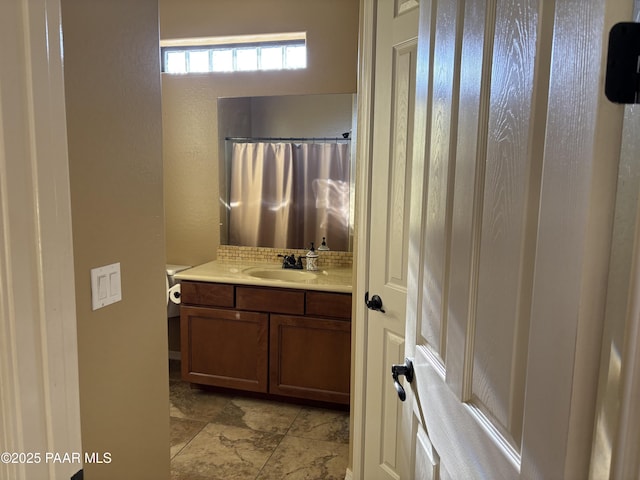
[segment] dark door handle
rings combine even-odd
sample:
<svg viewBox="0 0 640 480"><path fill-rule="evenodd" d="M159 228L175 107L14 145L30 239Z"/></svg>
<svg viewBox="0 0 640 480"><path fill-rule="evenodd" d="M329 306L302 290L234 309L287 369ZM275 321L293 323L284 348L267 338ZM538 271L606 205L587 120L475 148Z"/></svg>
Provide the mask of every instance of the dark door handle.
<svg viewBox="0 0 640 480"><path fill-rule="evenodd" d="M394 381L394 386L398 394L400 400L404 402L406 398L406 393L403 387L399 381L399 376L404 375L407 381L411 383L414 377L414 372L413 365L411 360L405 357L405 364L395 364L391 366L392 377Z"/></svg>
<svg viewBox="0 0 640 480"><path fill-rule="evenodd" d="M365 294L365 304L369 309L381 312L381 313L385 313L385 311L382 307L383 305L381 297L377 295L372 296L371 300L369 300L369 294L368 290Z"/></svg>

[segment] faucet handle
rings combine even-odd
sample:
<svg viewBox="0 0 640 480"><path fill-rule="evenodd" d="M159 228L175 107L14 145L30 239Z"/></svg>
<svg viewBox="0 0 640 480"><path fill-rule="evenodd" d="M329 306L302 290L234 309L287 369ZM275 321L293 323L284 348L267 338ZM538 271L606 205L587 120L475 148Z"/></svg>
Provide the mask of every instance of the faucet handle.
<svg viewBox="0 0 640 480"><path fill-rule="evenodd" d="M278 258L279 257L283 258L283 268L287 268L290 266L295 266L296 264L296 258L295 254L288 255L284 255L278 254Z"/></svg>

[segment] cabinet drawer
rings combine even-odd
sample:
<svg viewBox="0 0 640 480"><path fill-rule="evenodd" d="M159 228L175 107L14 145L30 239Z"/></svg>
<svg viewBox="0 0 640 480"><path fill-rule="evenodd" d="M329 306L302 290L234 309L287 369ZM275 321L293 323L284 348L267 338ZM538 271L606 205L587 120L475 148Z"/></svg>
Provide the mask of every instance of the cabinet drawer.
<svg viewBox="0 0 640 480"><path fill-rule="evenodd" d="M236 289L236 308L244 310L249 310L272 313L298 314L303 316L305 305L305 291L281 289L254 287L244 287L238 286Z"/></svg>
<svg viewBox="0 0 640 480"><path fill-rule="evenodd" d="M233 285L221 284L202 282L182 281L181 286L181 295L182 303L206 306L223 307L234 307L234 289Z"/></svg>
<svg viewBox="0 0 640 480"><path fill-rule="evenodd" d="M306 314L311 315L333 317L347 319L351 319L352 301L352 294L331 293L312 291L307 291L306 296Z"/></svg>

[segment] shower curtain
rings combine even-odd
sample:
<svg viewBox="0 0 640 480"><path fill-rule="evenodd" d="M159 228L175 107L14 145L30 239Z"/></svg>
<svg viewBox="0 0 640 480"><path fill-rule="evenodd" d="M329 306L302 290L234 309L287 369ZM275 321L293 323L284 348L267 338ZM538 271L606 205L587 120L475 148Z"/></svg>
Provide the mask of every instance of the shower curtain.
<svg viewBox="0 0 640 480"><path fill-rule="evenodd" d="M293 193L292 145L283 143L234 143L232 151L230 196L229 238L232 245L255 246L272 246L276 248L285 248L294 233L293 228L294 216L292 215Z"/></svg>
<svg viewBox="0 0 640 480"><path fill-rule="evenodd" d="M347 250L349 239L349 145L342 143L259 143L234 143L232 147L229 230L229 237L231 245L264 246L279 248L307 248L313 241L317 246L324 236L332 250Z"/></svg>
<svg viewBox="0 0 640 480"><path fill-rule="evenodd" d="M349 180L350 166L348 145L343 143L302 143L294 146L295 211L297 216L296 223L306 247L312 240L317 248L322 238L326 236L330 249L348 251L349 237Z"/></svg>

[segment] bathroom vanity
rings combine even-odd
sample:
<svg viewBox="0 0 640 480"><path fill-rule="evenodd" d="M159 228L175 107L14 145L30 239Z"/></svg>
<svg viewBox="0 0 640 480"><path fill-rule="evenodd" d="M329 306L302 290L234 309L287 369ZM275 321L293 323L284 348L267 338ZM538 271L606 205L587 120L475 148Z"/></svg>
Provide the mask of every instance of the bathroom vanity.
<svg viewBox="0 0 640 480"><path fill-rule="evenodd" d="M281 269L278 265L244 265L220 262L211 262L178 274L182 282L181 334L182 379L193 383L263 393L268 395L342 404L349 404L351 325L351 269L324 270L316 273Z"/></svg>

